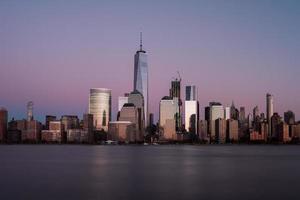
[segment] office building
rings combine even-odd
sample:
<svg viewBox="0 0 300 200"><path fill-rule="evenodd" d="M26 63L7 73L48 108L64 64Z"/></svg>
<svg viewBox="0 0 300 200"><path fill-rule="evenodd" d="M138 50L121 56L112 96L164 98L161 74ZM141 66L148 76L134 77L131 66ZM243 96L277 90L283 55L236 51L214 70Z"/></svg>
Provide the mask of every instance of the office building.
<svg viewBox="0 0 300 200"><path fill-rule="evenodd" d="M143 96L140 92L136 90L136 91L131 92L128 97L128 104L127 106L131 104L134 105L134 106L138 113L139 124L138 125L139 129L144 133L146 126L147 125L145 121L144 108L144 100ZM123 119L119 118L119 121L123 121L121 120ZM119 115L121 116L121 114Z"/></svg>
<svg viewBox="0 0 300 200"><path fill-rule="evenodd" d="M231 117L230 112L230 107L225 107L224 110L224 119L226 120L230 119L230 115Z"/></svg>
<svg viewBox="0 0 300 200"><path fill-rule="evenodd" d="M227 131L226 138L231 142L238 142L239 140L239 132L238 121L233 119L228 119L227 122Z"/></svg>
<svg viewBox="0 0 300 200"><path fill-rule="evenodd" d="M241 122L245 122L246 118L245 107L240 107L239 117L239 121Z"/></svg>
<svg viewBox="0 0 300 200"><path fill-rule="evenodd" d="M128 103L128 98L129 94L127 93L125 93L124 96L122 96L118 97L118 111L120 112L124 104Z"/></svg>
<svg viewBox="0 0 300 200"><path fill-rule="evenodd" d="M290 111L284 112L284 122L288 124L289 125L295 124L295 115L292 111L288 110Z"/></svg>
<svg viewBox="0 0 300 200"><path fill-rule="evenodd" d="M89 107L89 114L93 114L94 126L96 130L102 130L107 131L108 129L108 123L111 119L111 91L110 89L102 88L92 88L91 90L90 88Z"/></svg>
<svg viewBox="0 0 300 200"><path fill-rule="evenodd" d="M282 122L278 125L277 130L278 128L278 133L279 141L283 143L287 143L291 141L291 137L289 133L289 125L287 123L283 122Z"/></svg>
<svg viewBox="0 0 300 200"><path fill-rule="evenodd" d="M178 97L175 97L174 98L166 96L161 99L159 109L159 125L162 130L162 133L161 138L164 139L169 140L173 140L176 136L176 130L178 126L176 122L177 122L176 119L179 113Z"/></svg>
<svg viewBox="0 0 300 200"><path fill-rule="evenodd" d="M186 91L185 110L185 128L187 132L193 133L198 135L198 131L199 115L199 104L196 98L197 94L196 93L196 86L186 86Z"/></svg>
<svg viewBox="0 0 300 200"><path fill-rule="evenodd" d="M144 126L148 125L148 111L149 113L148 106L149 102L148 91L148 70L147 55L145 50L143 50L142 41L142 33L140 36L140 48L136 53L134 59L134 85L133 90L136 91L140 92L142 94L144 103L143 102L144 108L144 122L145 122Z"/></svg>
<svg viewBox="0 0 300 200"><path fill-rule="evenodd" d="M226 120L222 118L219 118L215 120L215 142L220 143L218 144L222 144L226 143Z"/></svg>
<svg viewBox="0 0 300 200"><path fill-rule="evenodd" d="M232 100L232 104L230 108L230 113L231 117L230 118L235 120L239 120L239 111L235 106L233 101Z"/></svg>
<svg viewBox="0 0 300 200"><path fill-rule="evenodd" d="M60 143L64 142L64 127L63 123L59 120L55 121L50 121L49 126L49 130L42 130L41 138L42 142L51 143L56 143L56 142Z"/></svg>
<svg viewBox="0 0 300 200"><path fill-rule="evenodd" d="M74 115L64 115L61 117L61 121L64 127L64 131L67 131L69 129L75 129L79 128L79 120L78 116Z"/></svg>
<svg viewBox="0 0 300 200"><path fill-rule="evenodd" d="M87 132L88 138L88 142L90 143L94 143L94 134L93 129L94 131L93 122L93 115L91 114L84 114L83 117L83 130Z"/></svg>
<svg viewBox="0 0 300 200"><path fill-rule="evenodd" d="M207 141L209 140L208 135L208 122L205 120L200 120L199 123L199 139L202 141Z"/></svg>
<svg viewBox="0 0 300 200"><path fill-rule="evenodd" d="M274 113L272 116L270 122L272 122L267 124L271 124L271 129L270 134L271 132L270 138L271 136L272 140L276 140L276 142L279 138L278 126L279 126L282 121L282 119L279 115L278 113Z"/></svg>
<svg viewBox="0 0 300 200"><path fill-rule="evenodd" d="M133 124L135 128L134 134L133 132L134 136L129 133L128 137L132 143L134 141L139 142L144 140L144 124L142 120L141 119L145 116L139 111L141 110L132 103L128 103L124 105L120 112L119 122L120 121L127 122L131 122L130 126L132 129L133 125L132 127ZM116 123L112 123L115 125L116 125ZM124 122L123 125L125 124Z"/></svg>
<svg viewBox="0 0 300 200"><path fill-rule="evenodd" d="M210 118L209 122L210 136L211 141L212 141L216 140L215 125L215 120L219 119L219 118L223 119L224 117L224 109L221 103L217 102L210 102Z"/></svg>
<svg viewBox="0 0 300 200"><path fill-rule="evenodd" d="M194 86L186 86L186 101L193 101L197 100L196 87L197 86L192 85Z"/></svg>
<svg viewBox="0 0 300 200"><path fill-rule="evenodd" d="M56 120L56 116L48 115L46 115L45 119L46 117L45 122L45 129L48 130L49 130L49 125L50 121L55 121Z"/></svg>
<svg viewBox="0 0 300 200"><path fill-rule="evenodd" d="M273 115L273 96L271 94L267 93L266 98L266 117L270 128L272 126L271 123L271 118ZM272 129L269 129L269 137L272 137Z"/></svg>
<svg viewBox="0 0 300 200"><path fill-rule="evenodd" d="M6 109L4 108L0 108L0 143L2 142L6 142L7 136L7 129L8 117L8 113Z"/></svg>
<svg viewBox="0 0 300 200"><path fill-rule="evenodd" d="M109 125L108 135L109 139L114 141L130 143L131 142L136 142L136 124L129 121L113 121L115 122L110 122Z"/></svg>

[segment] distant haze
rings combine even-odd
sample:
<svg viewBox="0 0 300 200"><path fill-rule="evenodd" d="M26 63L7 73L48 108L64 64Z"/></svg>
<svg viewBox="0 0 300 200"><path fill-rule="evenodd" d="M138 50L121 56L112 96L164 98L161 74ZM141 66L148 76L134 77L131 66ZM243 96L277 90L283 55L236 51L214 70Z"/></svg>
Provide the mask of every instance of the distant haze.
<svg viewBox="0 0 300 200"><path fill-rule="evenodd" d="M197 86L201 112L200 117L204 117L204 107L211 101L218 101L225 105L230 105L233 99L236 106L245 106L247 113L252 112L253 106L258 105L261 112L265 112L265 94L268 92L274 95L274 111L280 114L289 109L294 111L298 120L300 113L300 55L300 0L273 0L223 1L219 0L169 1L139 1L100 1L92 0L78 1L74 0L66 1L10 0L0 2L0 105L8 109L10 117L22 118L26 116L26 102L33 100L35 117L43 121L46 114L58 115L67 114L76 114L82 117L82 113L87 112L88 105L89 87L104 87L112 89L113 120L115 119L117 108L117 97L131 91L133 86L134 53L139 47L139 31L143 32L144 48L148 53L149 77L149 90L150 112L154 112L158 119L159 100L168 93L172 77L177 77L176 71L179 71L183 80L182 91L182 99L185 94L185 85L192 84Z"/></svg>

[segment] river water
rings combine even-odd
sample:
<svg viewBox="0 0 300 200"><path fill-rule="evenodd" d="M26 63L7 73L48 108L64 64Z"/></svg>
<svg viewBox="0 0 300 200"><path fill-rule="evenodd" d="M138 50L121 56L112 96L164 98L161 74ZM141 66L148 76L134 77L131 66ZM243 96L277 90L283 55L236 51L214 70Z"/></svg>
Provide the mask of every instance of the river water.
<svg viewBox="0 0 300 200"><path fill-rule="evenodd" d="M266 145L205 145L201 146L181 145L138 146L72 145L0 145L0 199L143 199L258 199L300 199L300 146Z"/></svg>

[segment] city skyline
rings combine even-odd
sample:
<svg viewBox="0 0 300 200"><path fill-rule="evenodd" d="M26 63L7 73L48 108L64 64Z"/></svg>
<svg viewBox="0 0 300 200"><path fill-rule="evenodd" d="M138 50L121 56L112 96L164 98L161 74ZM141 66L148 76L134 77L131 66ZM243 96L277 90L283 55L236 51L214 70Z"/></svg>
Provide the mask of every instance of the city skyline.
<svg viewBox="0 0 300 200"><path fill-rule="evenodd" d="M169 83L179 70L182 76L182 87L192 84L197 86L200 109L200 119L204 119L204 108L210 101L218 101L228 107L234 99L235 105L246 107L246 113L252 113L252 109L257 105L260 111L265 112L265 93L271 93L274 97L274 111L281 115L288 110L294 111L297 120L300 113L299 94L297 89L300 60L297 55L299 51L299 26L296 26L299 16L298 11L299 3L294 1L277 2L270 4L266 1L250 3L225 2L190 2L183 4L176 2L171 5L163 1L162 4L142 2L135 4L133 8L127 8L125 3L116 5L109 2L102 2L91 7L90 3L75 2L71 5L67 3L60 4L52 2L45 4L35 4L31 1L25 3L21 1L0 2L1 15L4 25L0 50L1 62L0 87L1 95L0 104L9 110L9 118L26 118L26 103L32 100L35 104L35 117L43 122L45 114L60 116L66 114L82 115L88 111L89 88L100 87L112 89L112 120L116 119L118 97L132 90L133 70L133 55L138 47L138 33L143 30L145 49L148 53L150 112L155 113L155 121L158 121L158 107L160 99L168 94ZM149 10L142 14L140 8L147 6L157 10L158 16L153 16ZM53 7L57 8L54 15L50 12ZM165 8L169 9L168 15L163 12ZM131 9L135 9L139 12L134 15ZM114 9L120 12L107 13ZM123 13L126 13L124 19L120 20ZM23 19L28 23L23 26ZM110 23L105 22L108 17ZM154 20L158 17L163 20Z"/></svg>

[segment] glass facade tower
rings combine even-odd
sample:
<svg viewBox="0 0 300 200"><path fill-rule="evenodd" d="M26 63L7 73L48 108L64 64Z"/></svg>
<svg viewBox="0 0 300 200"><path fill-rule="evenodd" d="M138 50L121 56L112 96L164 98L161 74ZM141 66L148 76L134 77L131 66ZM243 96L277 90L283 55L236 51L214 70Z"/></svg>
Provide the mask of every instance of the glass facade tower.
<svg viewBox="0 0 300 200"><path fill-rule="evenodd" d="M141 36L140 48L141 49L136 52L134 59L134 91L136 90L140 92L143 96L144 100L144 116L145 128L148 123L148 70L147 57L146 50L145 52L142 48L142 38Z"/></svg>
<svg viewBox="0 0 300 200"><path fill-rule="evenodd" d="M96 130L100 130L102 129L106 131L108 131L108 124L110 120L111 122L111 91L110 89L102 88L92 88L91 90L90 88L89 107L89 114L93 114L93 123Z"/></svg>

